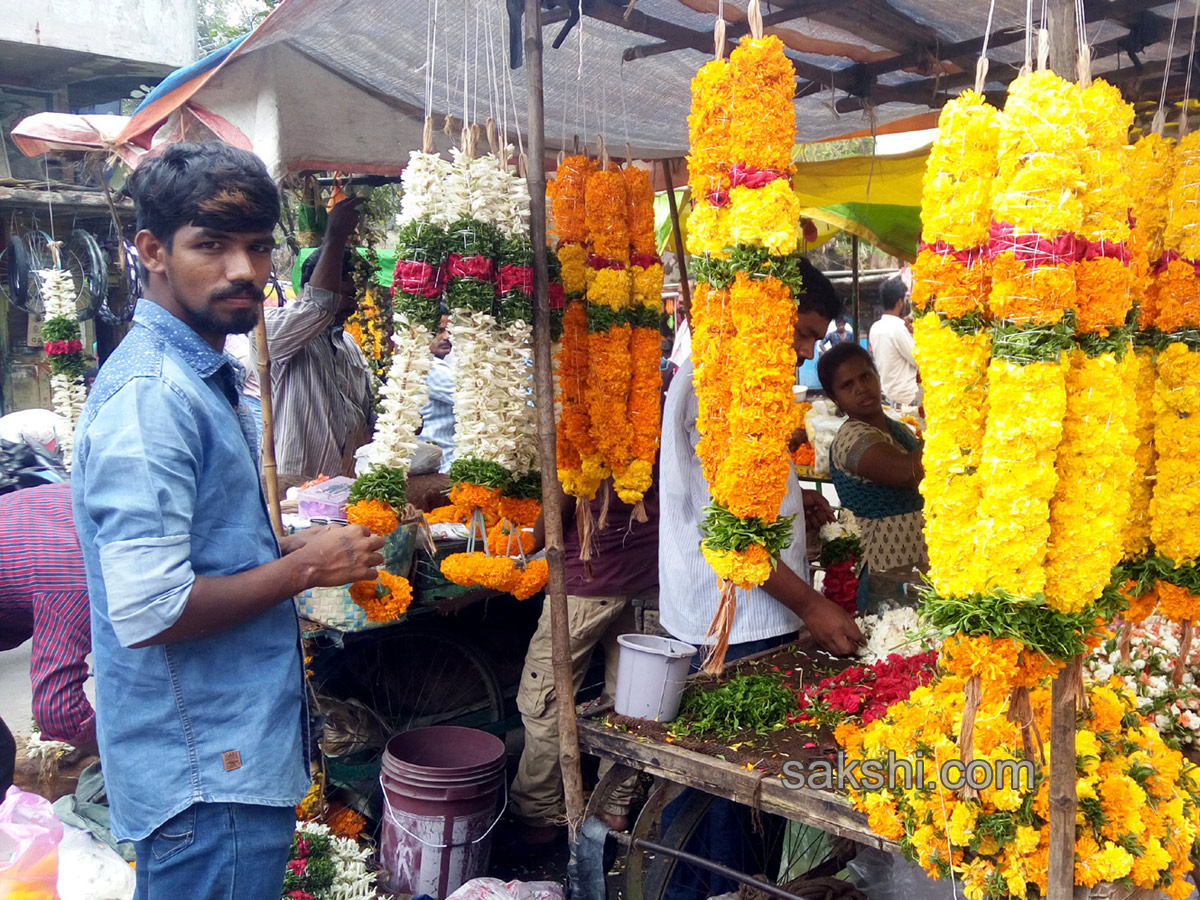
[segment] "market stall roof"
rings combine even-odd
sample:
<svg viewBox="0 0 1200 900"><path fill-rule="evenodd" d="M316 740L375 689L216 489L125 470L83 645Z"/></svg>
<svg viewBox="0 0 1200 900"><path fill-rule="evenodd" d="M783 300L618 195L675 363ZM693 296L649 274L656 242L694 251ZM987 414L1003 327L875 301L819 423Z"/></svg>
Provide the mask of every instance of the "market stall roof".
<svg viewBox="0 0 1200 900"><path fill-rule="evenodd" d="M393 173L419 145L426 111L481 122L490 114L503 124L511 142L527 131L524 71L508 68L510 19L523 5L517 0L285 0L259 27L219 59L197 63L146 100L121 136L148 149L164 125L169 135L188 134L188 127L219 120L227 138L253 146L277 175L310 168ZM763 21L784 41L797 71L796 105L799 140L806 142L859 133L928 126L943 102L974 82L974 68L991 15L989 92L1000 92L1026 59L1025 1L997 0L994 5L943 0L785 0L773 4ZM686 153L690 79L713 51L712 27L719 0L583 0L583 16L556 49L549 45L570 22L568 0L543 0L547 45L544 62L547 147L554 151L603 132L616 157L628 141L636 158L675 157ZM1095 72L1117 81L1128 95L1156 101L1164 72L1173 70L1172 95L1181 95L1191 16L1180 12L1180 27L1169 52L1174 5L1141 0L1083 0ZM722 3L730 43L747 30L742 0Z"/></svg>

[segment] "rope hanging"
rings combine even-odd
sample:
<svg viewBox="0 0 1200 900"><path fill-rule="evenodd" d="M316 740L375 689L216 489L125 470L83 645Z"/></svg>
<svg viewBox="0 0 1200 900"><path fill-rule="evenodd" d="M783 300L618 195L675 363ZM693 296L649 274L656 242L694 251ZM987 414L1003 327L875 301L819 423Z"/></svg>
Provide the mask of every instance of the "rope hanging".
<svg viewBox="0 0 1200 900"><path fill-rule="evenodd" d="M1165 126L1165 104L1177 24L1182 0L1175 0L1174 10L1172 17L1167 53L1164 63L1163 77L1157 109L1152 120L1151 131L1162 136Z"/></svg>
<svg viewBox="0 0 1200 900"><path fill-rule="evenodd" d="M991 0L988 15L981 52L976 68L975 91L980 94L984 92L989 65L987 56L996 5L996 0Z"/></svg>
<svg viewBox="0 0 1200 900"><path fill-rule="evenodd" d="M1189 50L1183 102L1180 120L1179 131L1180 139L1188 134L1189 126L1190 87L1192 79L1193 63L1196 45L1197 26L1200 21L1200 0L1196 0L1193 16L1193 24Z"/></svg>

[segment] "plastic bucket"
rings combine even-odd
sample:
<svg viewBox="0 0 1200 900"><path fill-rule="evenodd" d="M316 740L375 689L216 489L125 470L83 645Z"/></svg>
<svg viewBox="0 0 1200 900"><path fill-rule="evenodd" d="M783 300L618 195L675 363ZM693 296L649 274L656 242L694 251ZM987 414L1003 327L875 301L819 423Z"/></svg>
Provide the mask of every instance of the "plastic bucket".
<svg viewBox="0 0 1200 900"><path fill-rule="evenodd" d="M390 739L382 756L380 776L384 805L380 849L381 862L389 874L383 886L396 893L445 897L467 881L485 874L489 861L491 832L503 811L498 802L505 784L505 746L499 738L479 730L453 726L435 726L407 731Z"/></svg>
<svg viewBox="0 0 1200 900"><path fill-rule="evenodd" d="M620 648L614 709L616 713L634 718L669 721L677 715L691 660L699 650L694 646L674 639L649 635L630 634L617 637Z"/></svg>

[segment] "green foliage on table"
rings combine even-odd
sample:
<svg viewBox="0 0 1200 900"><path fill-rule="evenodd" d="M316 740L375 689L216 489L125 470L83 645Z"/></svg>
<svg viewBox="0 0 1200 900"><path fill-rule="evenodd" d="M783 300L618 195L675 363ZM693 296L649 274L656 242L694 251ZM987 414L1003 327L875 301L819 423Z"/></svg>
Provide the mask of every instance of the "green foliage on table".
<svg viewBox="0 0 1200 900"><path fill-rule="evenodd" d="M785 727L787 715L799 712L797 694L776 676L761 674L736 676L715 688L690 688L682 699L679 715L669 728L674 736L698 735L709 736L725 741L733 740L748 730L760 734Z"/></svg>
<svg viewBox="0 0 1200 900"><path fill-rule="evenodd" d="M402 512L407 503L407 480L403 470L395 467L373 465L367 472L359 476L351 487L348 498L349 503L372 499L379 500L388 503L398 513Z"/></svg>

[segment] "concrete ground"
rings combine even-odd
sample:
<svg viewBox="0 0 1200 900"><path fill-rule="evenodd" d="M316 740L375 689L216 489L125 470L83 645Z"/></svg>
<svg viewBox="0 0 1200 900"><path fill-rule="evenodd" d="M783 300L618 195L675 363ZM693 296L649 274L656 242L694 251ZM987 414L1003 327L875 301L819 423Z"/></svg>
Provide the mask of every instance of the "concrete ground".
<svg viewBox="0 0 1200 900"><path fill-rule="evenodd" d="M11 650L0 652L0 716L14 734L28 735L32 727L30 668L31 641L27 641L19 647Z"/></svg>

